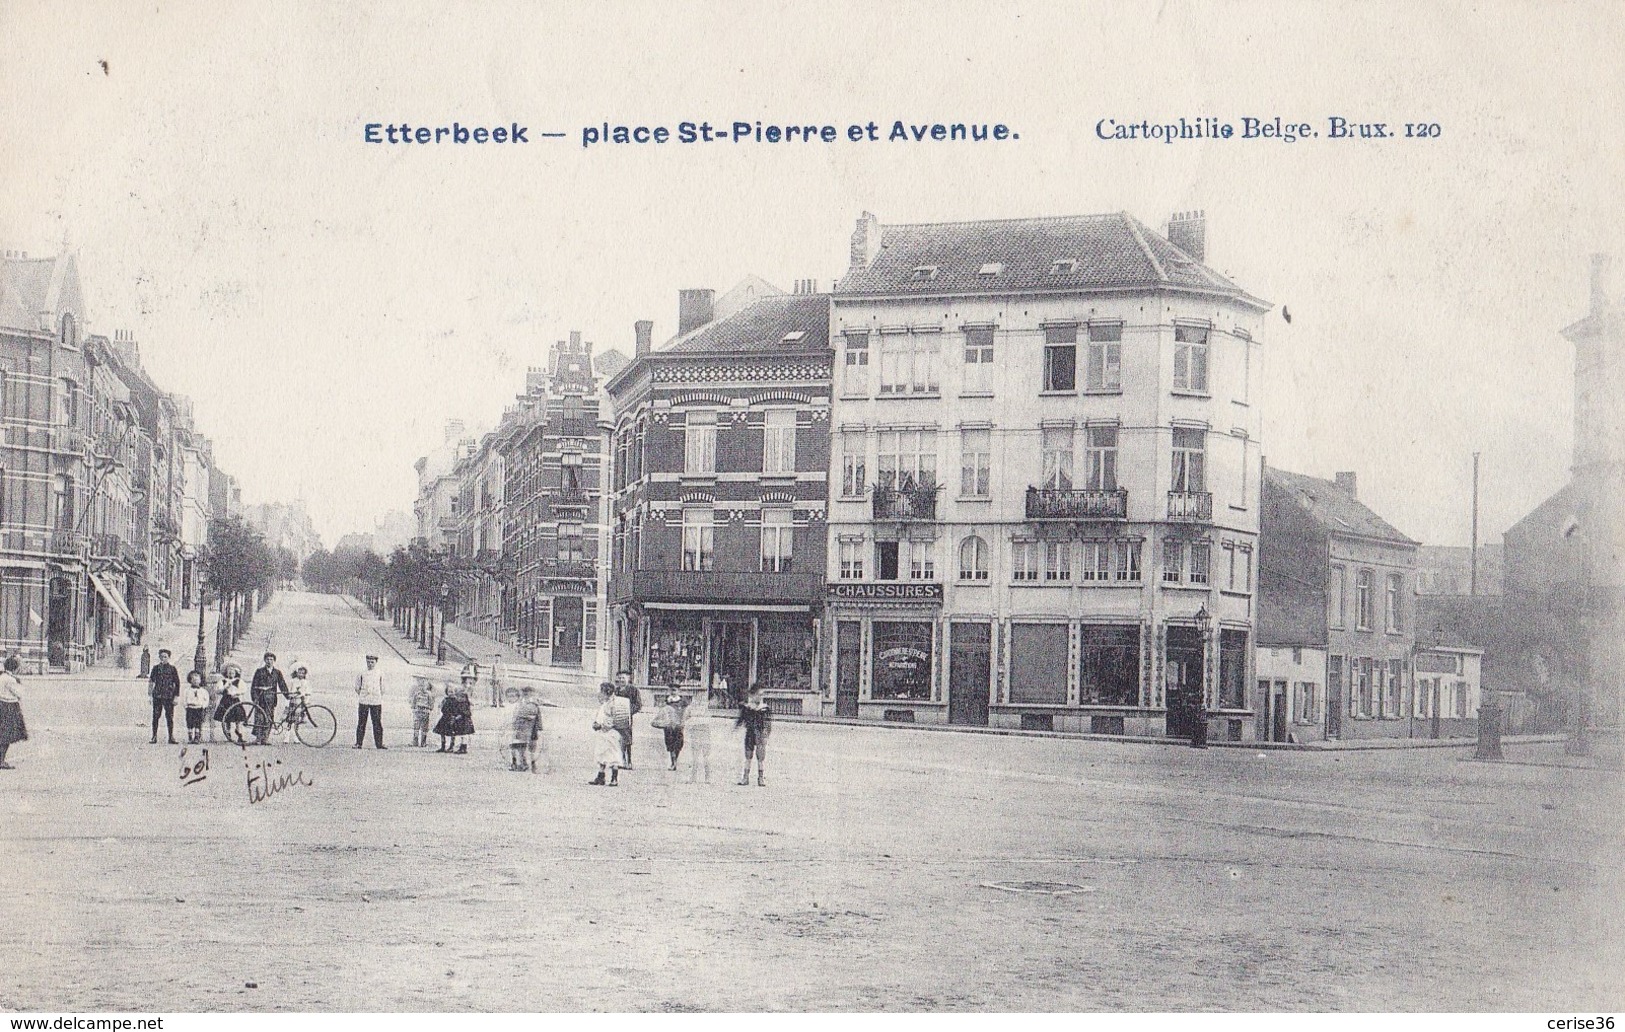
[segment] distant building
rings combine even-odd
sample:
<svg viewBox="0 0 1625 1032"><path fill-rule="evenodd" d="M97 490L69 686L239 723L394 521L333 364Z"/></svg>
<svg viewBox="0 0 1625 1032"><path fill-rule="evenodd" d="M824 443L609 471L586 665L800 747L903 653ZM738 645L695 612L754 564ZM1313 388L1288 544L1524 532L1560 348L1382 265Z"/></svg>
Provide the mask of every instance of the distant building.
<svg viewBox="0 0 1625 1032"><path fill-rule="evenodd" d="M1259 647L1271 655L1260 658L1260 687L1265 693L1260 718L1270 740L1310 740L1414 736L1415 732L1412 658L1416 635L1415 575L1417 544L1358 501L1355 473L1339 473L1330 481L1266 467L1263 474ZM1323 669L1285 667L1279 650L1296 650L1324 661Z"/></svg>
<svg viewBox="0 0 1625 1032"><path fill-rule="evenodd" d="M244 507L243 516L249 525L260 532L269 547L275 550L285 550L293 556L297 565L302 568L305 559L322 548L321 538L314 528L303 500L299 499L292 502L276 502L252 504Z"/></svg>
<svg viewBox="0 0 1625 1032"><path fill-rule="evenodd" d="M1421 595L1498 595L1502 593L1503 549L1500 543L1480 544L1477 550L1476 592L1474 589L1473 548L1462 546L1420 545L1417 554L1417 593Z"/></svg>

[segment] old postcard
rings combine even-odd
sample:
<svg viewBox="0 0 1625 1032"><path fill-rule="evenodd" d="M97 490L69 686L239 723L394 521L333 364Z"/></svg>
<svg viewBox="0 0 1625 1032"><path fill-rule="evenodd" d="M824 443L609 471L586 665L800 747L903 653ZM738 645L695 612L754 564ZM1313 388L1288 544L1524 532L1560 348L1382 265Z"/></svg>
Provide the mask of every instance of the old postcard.
<svg viewBox="0 0 1625 1032"><path fill-rule="evenodd" d="M1098 1013L1128 1025L1212 1013L1524 1014L1517 1027L1609 1028L1625 994L1621 691L1625 633L1625 287L1624 9L1614 3L605 3L0 3L0 1002L17 1028L201 1029L208 1017L297 1013L332 1028L349 1015L682 1012Z"/></svg>

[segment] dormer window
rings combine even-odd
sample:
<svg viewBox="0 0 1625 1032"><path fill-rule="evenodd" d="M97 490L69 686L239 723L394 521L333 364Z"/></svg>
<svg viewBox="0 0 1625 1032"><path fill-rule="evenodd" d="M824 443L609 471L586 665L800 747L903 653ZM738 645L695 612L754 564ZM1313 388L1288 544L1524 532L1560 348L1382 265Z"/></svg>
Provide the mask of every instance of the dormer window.
<svg viewBox="0 0 1625 1032"><path fill-rule="evenodd" d="M1003 263L999 262L987 262L982 265L979 270L977 275L982 278L990 278L1000 276L1004 269Z"/></svg>
<svg viewBox="0 0 1625 1032"><path fill-rule="evenodd" d="M1077 265L1076 259L1058 259L1053 262L1050 268L1050 275L1067 275L1075 273Z"/></svg>
<svg viewBox="0 0 1625 1032"><path fill-rule="evenodd" d="M796 330L785 334L781 340L781 343L788 346L800 345L804 342L807 335L806 331Z"/></svg>
<svg viewBox="0 0 1625 1032"><path fill-rule="evenodd" d="M926 282L933 281L938 277L939 267L935 265L921 265L914 268L911 272L909 278L909 282Z"/></svg>

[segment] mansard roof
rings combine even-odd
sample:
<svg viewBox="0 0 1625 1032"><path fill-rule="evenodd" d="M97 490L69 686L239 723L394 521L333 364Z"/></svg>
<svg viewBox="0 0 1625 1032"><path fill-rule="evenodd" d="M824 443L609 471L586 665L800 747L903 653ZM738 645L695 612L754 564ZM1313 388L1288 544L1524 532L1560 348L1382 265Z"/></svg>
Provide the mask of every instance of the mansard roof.
<svg viewBox="0 0 1625 1032"><path fill-rule="evenodd" d="M851 269L835 286L836 299L854 296L998 295L1033 292L1175 289L1223 296L1262 310L1270 307L1218 272L1201 263L1126 212L1093 215L880 226L879 252L867 266Z"/></svg>

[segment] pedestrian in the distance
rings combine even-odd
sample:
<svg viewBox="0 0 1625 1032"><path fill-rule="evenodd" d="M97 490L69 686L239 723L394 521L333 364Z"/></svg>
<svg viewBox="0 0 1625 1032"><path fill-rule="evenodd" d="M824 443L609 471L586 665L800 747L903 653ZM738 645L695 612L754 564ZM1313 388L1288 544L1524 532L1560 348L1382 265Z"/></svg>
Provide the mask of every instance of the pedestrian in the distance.
<svg viewBox="0 0 1625 1032"><path fill-rule="evenodd" d="M678 690L678 685L674 684L661 707L651 721L651 727L662 730L670 771L676 771L679 757L683 749L685 738L683 713L685 700Z"/></svg>
<svg viewBox="0 0 1625 1032"><path fill-rule="evenodd" d="M493 655L489 671L491 690L492 705L498 707L505 707L506 673L505 667L500 654Z"/></svg>
<svg viewBox="0 0 1625 1032"><path fill-rule="evenodd" d="M616 711L627 706L626 700L617 694L616 685L612 682L602 682L599 691L599 707L594 716L591 727L594 733L594 753L598 768L597 776L588 783L592 785L617 786L622 756L622 739L616 729Z"/></svg>
<svg viewBox="0 0 1625 1032"><path fill-rule="evenodd" d="M430 730L430 723L435 707L435 696L434 687L427 678L416 677L409 700L413 715L413 747L426 747Z"/></svg>
<svg viewBox="0 0 1625 1032"><path fill-rule="evenodd" d="M22 687L18 674L21 664L17 656L7 656L0 674L0 769L15 769L6 759L10 746L29 739L21 707Z"/></svg>
<svg viewBox="0 0 1625 1032"><path fill-rule="evenodd" d="M511 742L512 754L511 769L518 771L528 770L533 774L538 773L538 754L542 721L541 707L535 697L535 687L526 684L521 690L521 698L515 709L513 717L513 732Z"/></svg>
<svg viewBox="0 0 1625 1032"><path fill-rule="evenodd" d="M170 661L171 652L167 649L160 649L157 662L149 672L149 695L152 703L151 744L157 744L158 727L161 715L165 721L169 744L177 744L174 738L174 710L176 701L181 693L178 671Z"/></svg>
<svg viewBox="0 0 1625 1032"><path fill-rule="evenodd" d="M633 676L631 670L622 670L616 675L615 694L626 702L624 714L618 706L616 710L617 723L615 729L620 737L622 757L621 767L629 770L633 769L633 718L642 709L641 694L633 682Z"/></svg>
<svg viewBox="0 0 1625 1032"><path fill-rule="evenodd" d="M689 756L689 782L694 784L703 767L704 782L710 783L711 777L710 764L712 737L707 696L703 691L697 691L682 708L685 750Z"/></svg>
<svg viewBox="0 0 1625 1032"><path fill-rule="evenodd" d="M771 714L763 695L763 689L759 683L753 683L750 687L746 699L741 702L735 724L744 728L744 740L745 762L739 785L748 785L752 757L757 761L757 786L765 786L765 756L766 744L771 725Z"/></svg>
<svg viewBox="0 0 1625 1032"><path fill-rule="evenodd" d="M195 669L187 674L187 686L183 698L185 722L188 743L196 744L202 741L204 724L207 717L210 703L210 694L205 685L204 675Z"/></svg>
<svg viewBox="0 0 1625 1032"><path fill-rule="evenodd" d="M288 692L287 682L282 672L276 666L276 654L267 651L263 657L263 666L255 670L250 687L252 699L259 711L254 731L256 742L261 745L268 744L270 726L274 721L279 696L286 696Z"/></svg>
<svg viewBox="0 0 1625 1032"><path fill-rule="evenodd" d="M365 729L369 719L372 725L375 749L387 749L383 742L382 711L386 688L383 673L377 668L378 656L369 654L365 657L366 669L358 675L356 685L358 711L354 749L363 748Z"/></svg>

